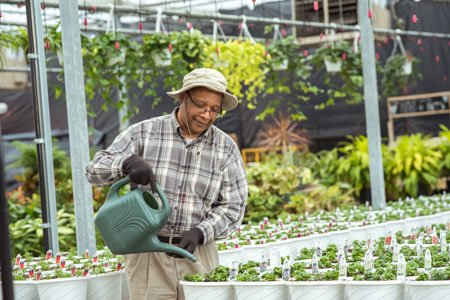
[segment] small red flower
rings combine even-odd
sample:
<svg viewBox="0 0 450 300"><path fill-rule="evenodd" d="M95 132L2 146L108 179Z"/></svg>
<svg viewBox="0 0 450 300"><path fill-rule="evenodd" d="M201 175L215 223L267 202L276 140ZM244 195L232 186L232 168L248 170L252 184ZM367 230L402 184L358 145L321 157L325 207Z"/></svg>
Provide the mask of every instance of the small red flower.
<svg viewBox="0 0 450 300"><path fill-rule="evenodd" d="M120 45L118 41L115 41L115 48L117 51L120 47ZM88 255L89 255L89 254L88 250L86 250ZM85 254L86 256L86 253Z"/></svg>
<svg viewBox="0 0 450 300"><path fill-rule="evenodd" d="M168 49L171 53L173 51L173 47L171 43L169 43L168 48Z"/></svg>
<svg viewBox="0 0 450 300"><path fill-rule="evenodd" d="M343 52L342 55L342 60L345 61L347 57L345 52Z"/></svg>
<svg viewBox="0 0 450 300"><path fill-rule="evenodd" d="M303 53L304 57L307 57L309 54L308 50L304 50Z"/></svg>
<svg viewBox="0 0 450 300"><path fill-rule="evenodd" d="M138 25L138 29L141 30L143 29L143 25L142 22L139 22Z"/></svg>
<svg viewBox="0 0 450 300"><path fill-rule="evenodd" d="M313 1L313 5L314 11L318 12L317 11L319 10L319 6L318 1Z"/></svg>
<svg viewBox="0 0 450 300"><path fill-rule="evenodd" d="M417 23L418 22L418 18L417 18L416 14L413 14L411 20L413 23Z"/></svg>
<svg viewBox="0 0 450 300"><path fill-rule="evenodd" d="M368 18L371 19L372 19L373 16L372 11L370 8L368 11Z"/></svg>

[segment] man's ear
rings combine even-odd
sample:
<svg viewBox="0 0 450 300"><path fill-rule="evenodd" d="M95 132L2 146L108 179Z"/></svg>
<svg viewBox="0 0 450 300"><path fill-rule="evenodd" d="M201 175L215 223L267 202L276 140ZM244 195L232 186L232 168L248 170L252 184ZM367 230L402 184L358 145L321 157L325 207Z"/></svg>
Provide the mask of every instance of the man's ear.
<svg viewBox="0 0 450 300"><path fill-rule="evenodd" d="M180 105L180 106L184 104L185 104L186 95L187 94L184 93L180 94L180 99L179 97Z"/></svg>

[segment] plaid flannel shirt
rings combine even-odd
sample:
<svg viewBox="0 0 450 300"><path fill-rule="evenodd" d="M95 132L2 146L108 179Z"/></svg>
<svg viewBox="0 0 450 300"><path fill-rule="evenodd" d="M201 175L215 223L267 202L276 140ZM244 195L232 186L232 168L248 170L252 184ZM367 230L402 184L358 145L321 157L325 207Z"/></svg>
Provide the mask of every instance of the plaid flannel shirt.
<svg viewBox="0 0 450 300"><path fill-rule="evenodd" d="M149 119L133 125L118 135L109 148L98 152L86 168L86 176L89 182L96 186L109 185L126 175L122 170L123 162L133 154L140 156L151 166L161 187L166 195L172 208L172 212L166 224L158 234L168 236L180 236L184 232L198 226L204 236L204 243L224 238L239 227L242 221L245 209L245 204L248 194L248 187L243 162L238 148L229 136L213 125L195 140L188 142L184 138L176 117L176 108L173 113L168 115Z"/></svg>

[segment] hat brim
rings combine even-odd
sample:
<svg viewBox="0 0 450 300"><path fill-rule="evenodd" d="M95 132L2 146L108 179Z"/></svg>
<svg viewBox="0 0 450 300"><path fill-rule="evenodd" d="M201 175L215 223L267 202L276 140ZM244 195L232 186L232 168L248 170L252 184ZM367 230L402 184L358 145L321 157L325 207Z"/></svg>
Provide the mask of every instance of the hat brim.
<svg viewBox="0 0 450 300"><path fill-rule="evenodd" d="M180 95L185 92L193 88L198 87L204 87L209 89L220 93L223 94L222 107L222 109L226 111L230 111L234 109L237 105L238 103L238 98L231 94L226 91L222 91L206 85L201 83L197 83L199 84L193 84L182 88L176 91L168 92L166 93L172 98L178 100L180 100Z"/></svg>

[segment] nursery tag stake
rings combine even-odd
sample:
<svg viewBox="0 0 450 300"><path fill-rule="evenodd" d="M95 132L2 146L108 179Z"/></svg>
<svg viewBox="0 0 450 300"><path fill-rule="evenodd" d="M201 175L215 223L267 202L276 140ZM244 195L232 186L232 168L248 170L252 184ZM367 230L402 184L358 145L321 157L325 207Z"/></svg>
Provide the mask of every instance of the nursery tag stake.
<svg viewBox="0 0 450 300"><path fill-rule="evenodd" d="M446 231L442 230L440 232L441 253L446 253L447 246L446 237Z"/></svg>
<svg viewBox="0 0 450 300"><path fill-rule="evenodd" d="M437 228L433 227L431 238L432 238L432 244L435 245L436 245L438 241L437 240L437 234L436 229Z"/></svg>
<svg viewBox="0 0 450 300"><path fill-rule="evenodd" d="M282 277L283 280L288 281L290 279L291 271L289 260L285 259L283 266Z"/></svg>
<svg viewBox="0 0 450 300"><path fill-rule="evenodd" d="M267 269L267 262L265 252L266 251L262 250L261 253L260 271L260 274L264 273Z"/></svg>
<svg viewBox="0 0 450 300"><path fill-rule="evenodd" d="M405 279L406 273L406 264L405 259L403 254L399 254L397 269L397 280L401 280Z"/></svg>
<svg viewBox="0 0 450 300"><path fill-rule="evenodd" d="M238 263L235 259L232 263L232 265L230 271L229 279L230 281L234 281L236 278L238 271Z"/></svg>
<svg viewBox="0 0 450 300"><path fill-rule="evenodd" d="M45 260L50 260L48 259L52 258L52 251L50 248L46 253Z"/></svg>
<svg viewBox="0 0 450 300"><path fill-rule="evenodd" d="M341 280L345 280L347 277L347 266L346 259L344 255L342 255L339 259L339 279Z"/></svg>
<svg viewBox="0 0 450 300"><path fill-rule="evenodd" d="M319 270L318 272L318 259L316 253L314 252L312 259L311 266L312 270L312 274L318 274Z"/></svg>
<svg viewBox="0 0 450 300"><path fill-rule="evenodd" d="M322 255L321 243L320 240L317 240L316 243L316 250L315 254L316 252L317 257L321 257Z"/></svg>
<svg viewBox="0 0 450 300"><path fill-rule="evenodd" d="M432 260L431 253L429 249L426 249L424 263L424 268L426 273L429 274L431 272L432 264Z"/></svg>
<svg viewBox="0 0 450 300"><path fill-rule="evenodd" d="M281 264L280 253L278 248L277 247L273 247L270 251L269 259L269 263L271 267L275 267L280 265Z"/></svg>

